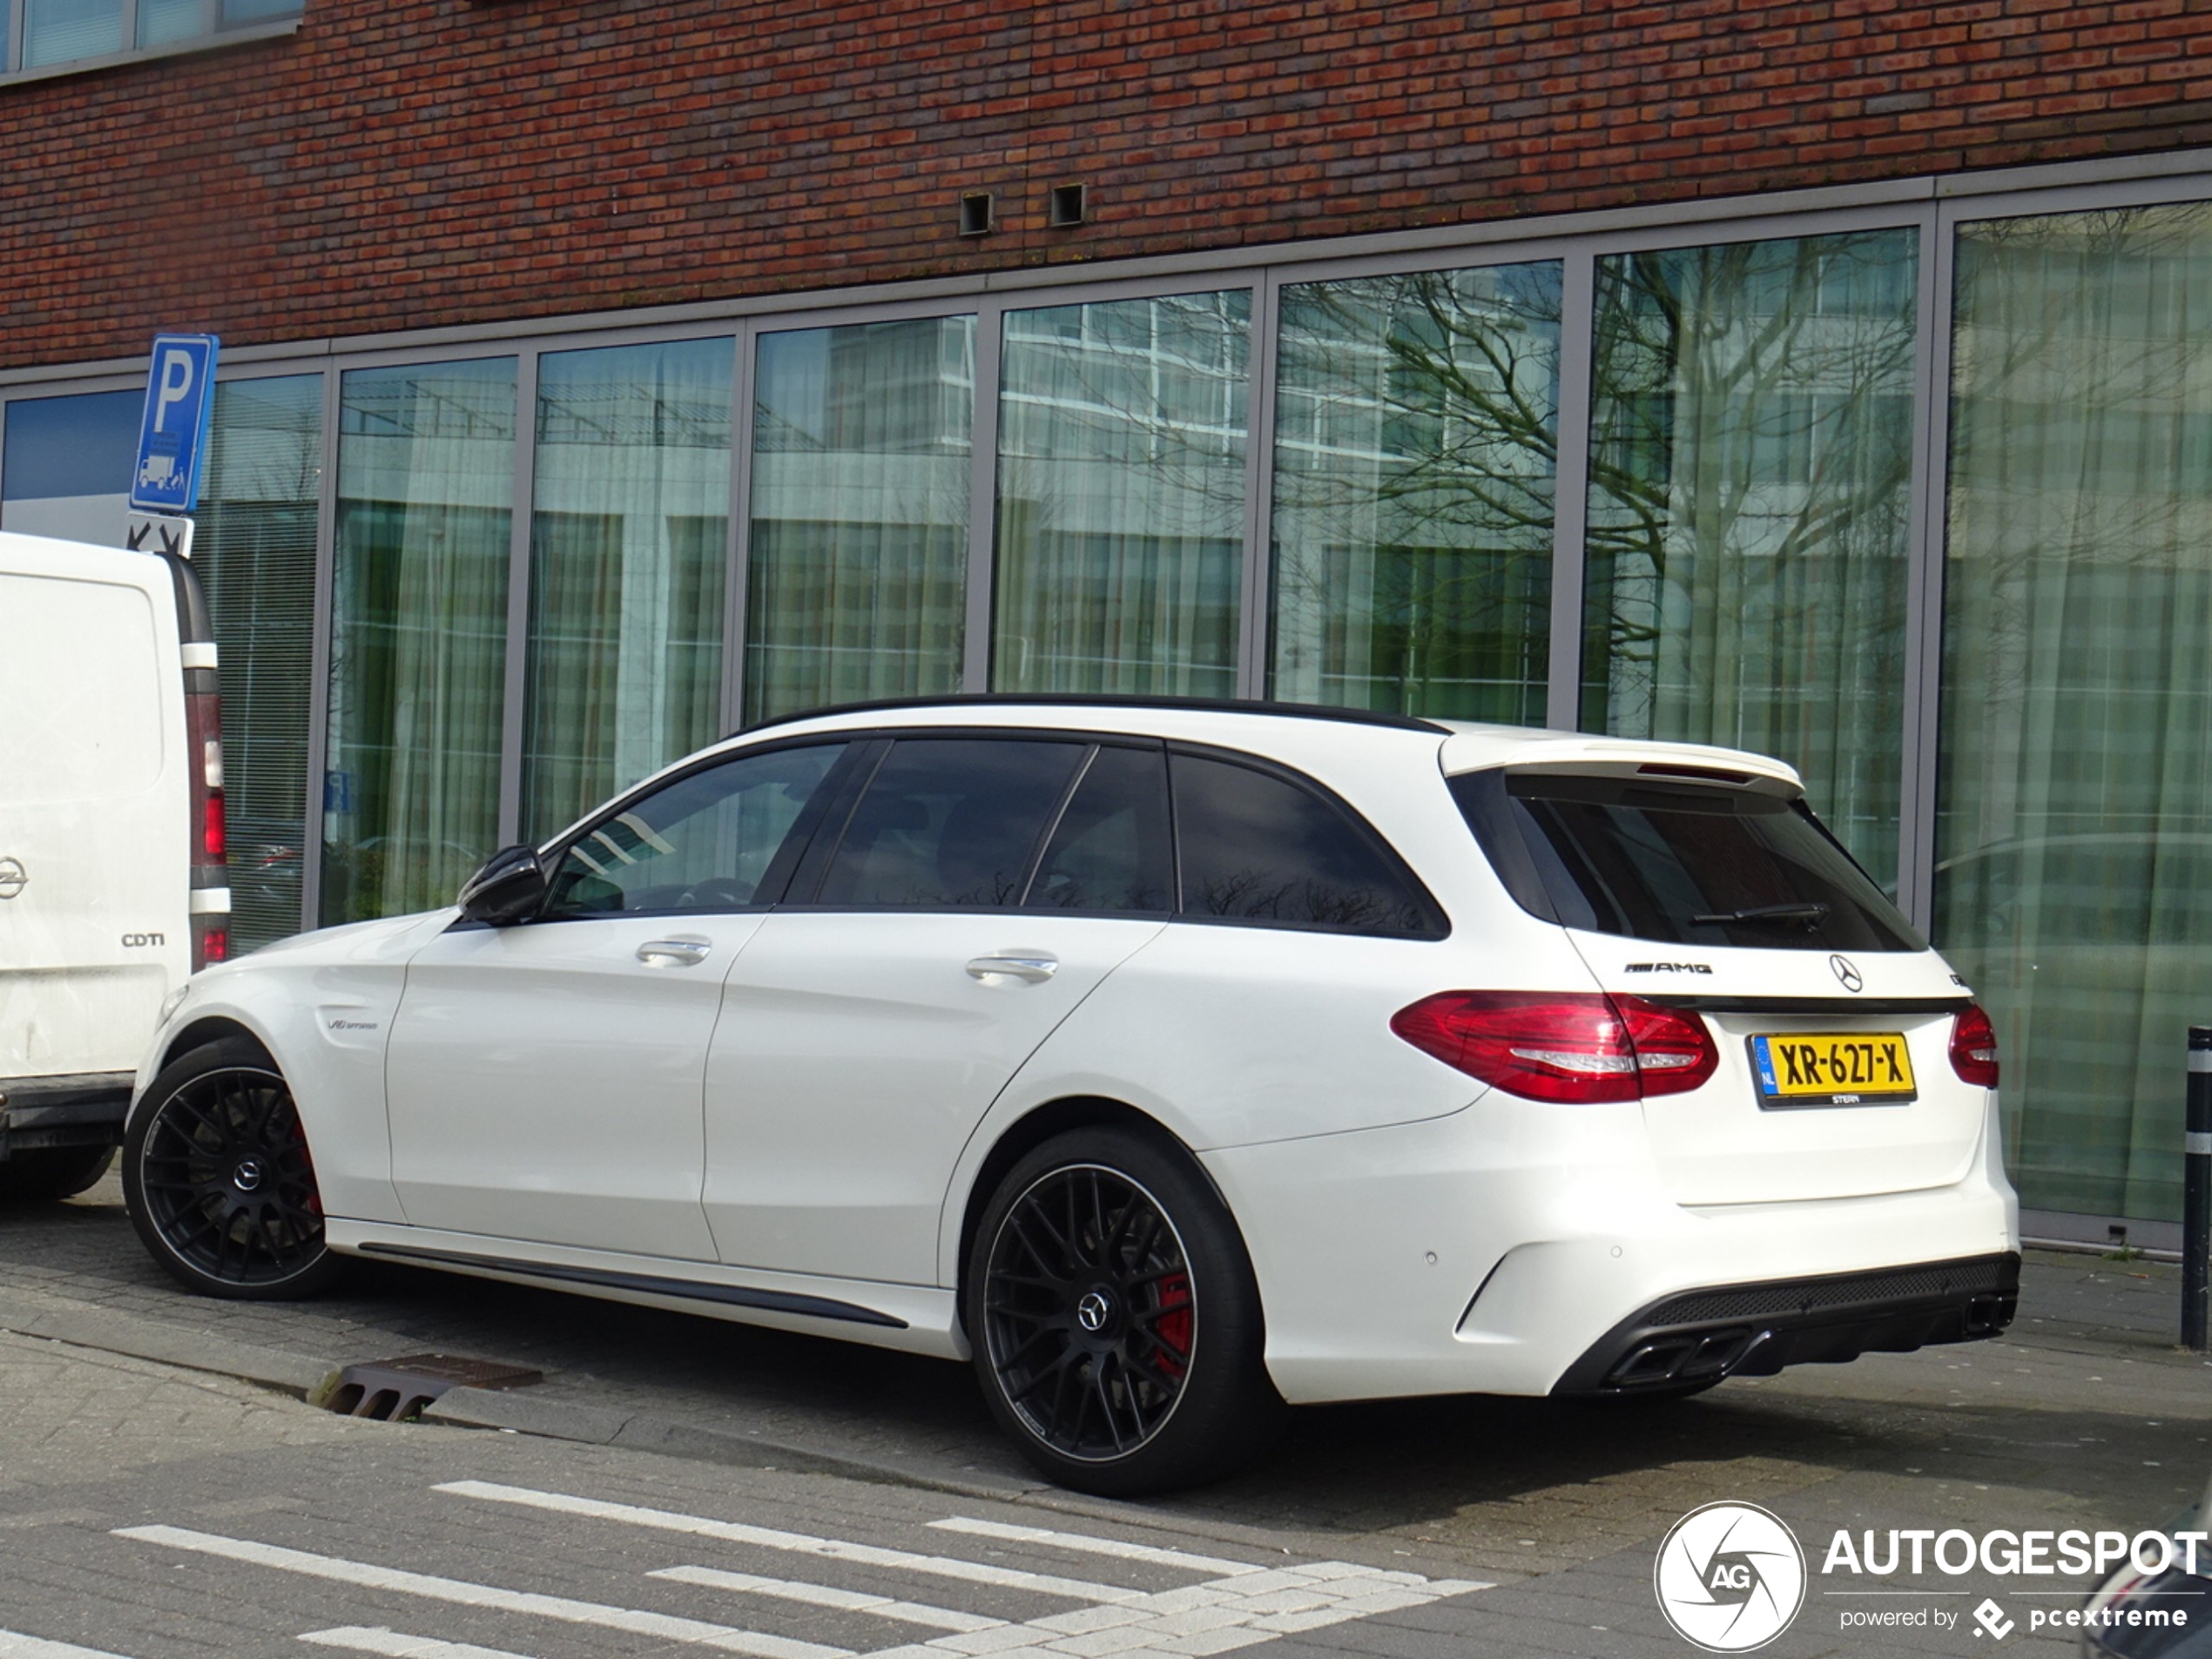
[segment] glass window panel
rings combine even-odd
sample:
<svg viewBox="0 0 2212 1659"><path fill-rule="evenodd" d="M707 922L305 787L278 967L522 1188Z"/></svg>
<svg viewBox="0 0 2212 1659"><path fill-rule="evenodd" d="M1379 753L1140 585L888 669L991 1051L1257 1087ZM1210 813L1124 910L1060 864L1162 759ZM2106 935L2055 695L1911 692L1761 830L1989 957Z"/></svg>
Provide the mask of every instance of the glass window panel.
<svg viewBox="0 0 2212 1659"><path fill-rule="evenodd" d="M996 529L997 598L991 683L1000 691L1179 694L1226 698L1233 692L1244 503L1250 293L1238 290L1008 313L1002 346Z"/></svg>
<svg viewBox="0 0 2212 1659"><path fill-rule="evenodd" d="M957 691L961 678L974 399L974 318L951 317L765 334L759 339L755 394L744 708L747 722L843 702Z"/></svg>
<svg viewBox="0 0 2212 1659"><path fill-rule="evenodd" d="M1309 789L1279 776L1232 763L1178 754L1170 759L1184 913L1197 917L1384 934L1419 934L1428 927L1424 907L1372 831Z"/></svg>
<svg viewBox="0 0 2212 1659"><path fill-rule="evenodd" d="M1173 870L1164 753L1161 749L1107 746L1098 750L1059 820L1024 902L1028 907L1083 911L1159 913L1172 909Z"/></svg>
<svg viewBox="0 0 2212 1659"><path fill-rule="evenodd" d="M1522 725L1545 720L1557 412L1561 266L1546 263L1289 286L1282 293L1276 419L1271 695L1283 699Z"/></svg>
<svg viewBox="0 0 2212 1659"><path fill-rule="evenodd" d="M169 44L209 34L213 19L208 0L138 0L138 45L151 46Z"/></svg>
<svg viewBox="0 0 2212 1659"><path fill-rule="evenodd" d="M503 359L347 372L341 382L339 498L334 585L320 911L323 924L442 907L496 843L516 399L514 361Z"/></svg>
<svg viewBox="0 0 2212 1659"><path fill-rule="evenodd" d="M813 795L846 746L841 744L820 744L745 756L689 775L629 806L580 834L556 864L543 917L558 920L608 914L733 909L768 900L759 888Z"/></svg>
<svg viewBox="0 0 2212 1659"><path fill-rule="evenodd" d="M1894 887L1901 774L1906 543L1915 340L1916 233L1897 230L1607 257L1598 261L1581 722L1586 730L1730 745L1782 757L1804 774L1811 804L1880 882Z"/></svg>
<svg viewBox="0 0 2212 1659"><path fill-rule="evenodd" d="M719 732L733 342L711 340L544 355L539 368L522 834L534 842L553 835L613 792L713 740Z"/></svg>
<svg viewBox="0 0 2212 1659"><path fill-rule="evenodd" d="M2197 204L1967 225L1957 246L1935 936L1991 1009L2002 1046L2008 1146L2024 1203L2037 1208L2171 1219L2180 1216L2179 1060L2187 1024L2205 1020L2204 964L2212 959L2212 205Z"/></svg>
<svg viewBox="0 0 2212 1659"><path fill-rule="evenodd" d="M1010 907L1020 898L1034 851L1086 751L1080 742L927 738L900 741L877 770L849 821L815 902L826 905L974 908Z"/></svg>
<svg viewBox="0 0 2212 1659"><path fill-rule="evenodd" d="M122 0L24 0L22 66L28 69L118 52L125 48Z"/></svg>
<svg viewBox="0 0 2212 1659"><path fill-rule="evenodd" d="M221 0L221 23L227 27L300 15L303 9L302 0Z"/></svg>
<svg viewBox="0 0 2212 1659"><path fill-rule="evenodd" d="M216 391L209 455L195 534L194 559L206 587L219 658L233 954L298 932L301 916L317 534L322 470L322 378L302 375L219 383Z"/></svg>

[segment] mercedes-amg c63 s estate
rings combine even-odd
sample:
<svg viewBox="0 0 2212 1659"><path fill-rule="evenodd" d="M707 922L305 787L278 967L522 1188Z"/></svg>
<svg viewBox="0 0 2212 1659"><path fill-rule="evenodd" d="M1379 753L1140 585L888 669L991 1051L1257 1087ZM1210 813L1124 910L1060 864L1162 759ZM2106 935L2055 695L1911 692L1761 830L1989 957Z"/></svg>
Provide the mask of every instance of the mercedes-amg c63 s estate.
<svg viewBox="0 0 2212 1659"><path fill-rule="evenodd" d="M305 1293L356 1254L972 1360L997 1419L1051 1479L1116 1494L1204 1480L1250 1455L1289 1404L1453 1393L1670 1396L1782 1366L1993 1334L2013 1314L2018 1213L2000 1160L1995 1037L1968 990L1808 810L1789 766L1730 750L1269 705L985 698L851 708L758 727L650 778L547 844L496 855L448 909L305 934L199 975L166 1017L138 1076L124 1159L130 1213L156 1259L194 1290L254 1298Z"/></svg>

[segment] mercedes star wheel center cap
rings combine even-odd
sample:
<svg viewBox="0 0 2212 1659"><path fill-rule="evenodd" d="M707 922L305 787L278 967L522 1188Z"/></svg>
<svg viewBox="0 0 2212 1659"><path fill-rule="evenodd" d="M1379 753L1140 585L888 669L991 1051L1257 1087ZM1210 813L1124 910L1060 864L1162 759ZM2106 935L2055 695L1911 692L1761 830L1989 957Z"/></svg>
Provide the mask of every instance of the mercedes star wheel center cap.
<svg viewBox="0 0 2212 1659"><path fill-rule="evenodd" d="M1110 1301L1102 1291L1093 1290L1083 1296L1076 1305L1076 1317L1084 1331L1095 1334L1103 1329L1108 1322L1112 1311Z"/></svg>
<svg viewBox="0 0 2212 1659"><path fill-rule="evenodd" d="M255 1191L262 1184L265 1177L265 1169L260 1159L249 1157L239 1162L233 1172L233 1185L243 1193Z"/></svg>

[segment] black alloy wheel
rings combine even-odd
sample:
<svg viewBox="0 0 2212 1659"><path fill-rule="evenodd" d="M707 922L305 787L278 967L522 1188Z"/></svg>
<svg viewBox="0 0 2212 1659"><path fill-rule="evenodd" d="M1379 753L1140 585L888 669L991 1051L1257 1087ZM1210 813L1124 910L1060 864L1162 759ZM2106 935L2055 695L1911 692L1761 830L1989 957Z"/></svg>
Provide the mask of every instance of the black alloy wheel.
<svg viewBox="0 0 2212 1659"><path fill-rule="evenodd" d="M246 1039L229 1039L185 1054L158 1076L132 1120L125 1140L124 1173L126 1204L139 1236L157 1261L188 1287L206 1294L247 1300L307 1295L327 1282L337 1265L325 1245L322 1209L305 1134L288 1084L266 1055Z"/></svg>
<svg viewBox="0 0 2212 1659"><path fill-rule="evenodd" d="M1058 1137L1021 1161L1001 1184L978 1229L968 1284L968 1327L992 1410L1032 1460L1056 1482L1118 1496L1195 1483L1224 1473L1255 1453L1274 1430L1282 1409L1262 1366L1263 1333L1252 1272L1233 1221L1186 1157L1125 1131L1091 1129Z"/></svg>

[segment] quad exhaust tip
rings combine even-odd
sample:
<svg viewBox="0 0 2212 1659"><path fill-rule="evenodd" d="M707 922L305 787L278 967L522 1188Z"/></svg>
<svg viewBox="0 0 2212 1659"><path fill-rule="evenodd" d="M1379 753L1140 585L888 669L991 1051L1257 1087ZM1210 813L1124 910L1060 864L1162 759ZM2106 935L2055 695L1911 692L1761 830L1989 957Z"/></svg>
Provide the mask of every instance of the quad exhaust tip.
<svg viewBox="0 0 2212 1659"><path fill-rule="evenodd" d="M543 1372L498 1362L439 1353L426 1353L349 1365L330 1373L307 1395L307 1403L337 1413L388 1421L409 1421L419 1419L425 1408L455 1387L506 1389L541 1383Z"/></svg>

